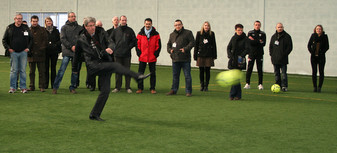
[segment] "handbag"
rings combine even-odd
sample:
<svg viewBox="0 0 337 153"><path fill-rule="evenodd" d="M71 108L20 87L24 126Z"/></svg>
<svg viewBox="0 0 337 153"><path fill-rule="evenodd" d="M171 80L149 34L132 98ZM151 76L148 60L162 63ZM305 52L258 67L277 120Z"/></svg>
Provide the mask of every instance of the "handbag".
<svg viewBox="0 0 337 153"><path fill-rule="evenodd" d="M238 56L238 68L241 69L246 69L246 58L241 56Z"/></svg>

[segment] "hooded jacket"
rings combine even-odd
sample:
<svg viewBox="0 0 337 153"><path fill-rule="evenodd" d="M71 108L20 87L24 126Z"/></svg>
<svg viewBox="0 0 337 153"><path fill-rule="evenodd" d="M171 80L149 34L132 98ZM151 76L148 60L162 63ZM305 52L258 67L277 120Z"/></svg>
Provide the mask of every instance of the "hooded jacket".
<svg viewBox="0 0 337 153"><path fill-rule="evenodd" d="M68 56L72 57L74 56L74 52L71 50L72 46L75 46L79 36L80 31L84 28L83 27L77 24L79 23L75 22L77 21L73 22L66 21L66 24L61 28L61 32L60 37L62 45L62 56Z"/></svg>
<svg viewBox="0 0 337 153"><path fill-rule="evenodd" d="M4 34L2 41L4 47L6 51L5 54L7 56L9 56L9 49L14 48L11 45L13 38L13 32L15 25L15 23L11 23L13 24L8 25ZM21 24L21 26L23 29L23 33L26 32L28 32L28 36L25 36L26 44L27 44L26 48L31 49L31 47L33 43L33 37L29 28L27 25Z"/></svg>
<svg viewBox="0 0 337 153"><path fill-rule="evenodd" d="M191 50L194 46L195 42L192 32L190 30L184 29L184 27L179 31L174 30L170 35L169 40L167 44L167 51L170 55L171 58L173 62L191 62ZM179 49L184 48L184 53ZM173 50L173 53L171 53L171 50Z"/></svg>
<svg viewBox="0 0 337 153"><path fill-rule="evenodd" d="M154 27L152 27L152 31L150 33L150 37L149 39L145 33L144 26L140 31L137 36L137 45L136 49L138 58L139 56L139 61L142 62L148 62L146 63L152 62L156 62L158 57L161 50L161 41L159 33L158 33Z"/></svg>
<svg viewBox="0 0 337 153"><path fill-rule="evenodd" d="M283 31L280 33L279 33L276 31L274 35L271 38L270 44L269 47L269 53L271 57L272 64L283 65L289 64L288 57L291 52L293 48L291 36L285 31Z"/></svg>

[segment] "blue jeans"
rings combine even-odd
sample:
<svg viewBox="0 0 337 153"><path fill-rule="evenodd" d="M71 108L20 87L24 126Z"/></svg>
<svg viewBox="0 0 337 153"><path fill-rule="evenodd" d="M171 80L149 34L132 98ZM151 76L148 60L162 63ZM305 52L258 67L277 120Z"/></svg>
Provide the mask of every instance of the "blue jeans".
<svg viewBox="0 0 337 153"><path fill-rule="evenodd" d="M188 93L192 93L192 84L191 71L191 67L190 62L172 62L173 78L173 82L171 90L172 90L176 93L177 93L179 86L180 74L182 68L184 73L185 79L185 92Z"/></svg>
<svg viewBox="0 0 337 153"><path fill-rule="evenodd" d="M27 57L27 52L23 51L21 52L12 52L10 55L11 59L11 63L10 80L10 89L17 89L17 83L18 71L20 74L20 88L22 89L26 89L26 75Z"/></svg>
<svg viewBox="0 0 337 153"><path fill-rule="evenodd" d="M288 87L287 72L287 65L285 64L281 65L277 64L274 64L274 69L275 79L275 83L281 86L282 87ZM282 72L282 78L281 80L281 76L280 69Z"/></svg>
<svg viewBox="0 0 337 153"><path fill-rule="evenodd" d="M73 57L68 56L64 56L59 70L57 74L54 82L53 89L59 89L60 84L62 80L67 67L69 63L69 61L73 59ZM76 74L72 73L71 78L71 84L69 88L69 90L75 89L77 87L77 83L78 75L80 74L74 75Z"/></svg>

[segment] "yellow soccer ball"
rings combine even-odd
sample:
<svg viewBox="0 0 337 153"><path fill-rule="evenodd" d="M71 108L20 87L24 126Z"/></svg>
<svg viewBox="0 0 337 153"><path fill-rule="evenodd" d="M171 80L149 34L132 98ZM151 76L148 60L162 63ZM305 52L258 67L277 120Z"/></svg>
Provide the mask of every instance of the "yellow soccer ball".
<svg viewBox="0 0 337 153"><path fill-rule="evenodd" d="M281 91L281 87L277 84L273 84L271 87L271 91L274 93L279 93Z"/></svg>
<svg viewBox="0 0 337 153"><path fill-rule="evenodd" d="M240 79L242 78L242 72L240 70L234 69L235 70L230 70L221 72L216 76L216 80L219 85L223 87L225 87L238 84L240 83Z"/></svg>

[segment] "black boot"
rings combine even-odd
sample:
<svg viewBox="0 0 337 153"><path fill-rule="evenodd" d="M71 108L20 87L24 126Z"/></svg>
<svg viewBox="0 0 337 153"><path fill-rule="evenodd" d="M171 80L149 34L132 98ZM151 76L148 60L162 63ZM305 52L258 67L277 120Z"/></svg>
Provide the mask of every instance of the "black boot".
<svg viewBox="0 0 337 153"><path fill-rule="evenodd" d="M200 91L204 91L204 82L201 82L200 84L201 86Z"/></svg>
<svg viewBox="0 0 337 153"><path fill-rule="evenodd" d="M207 83L205 84L204 85L204 90L203 91L207 92L208 90L208 83Z"/></svg>

